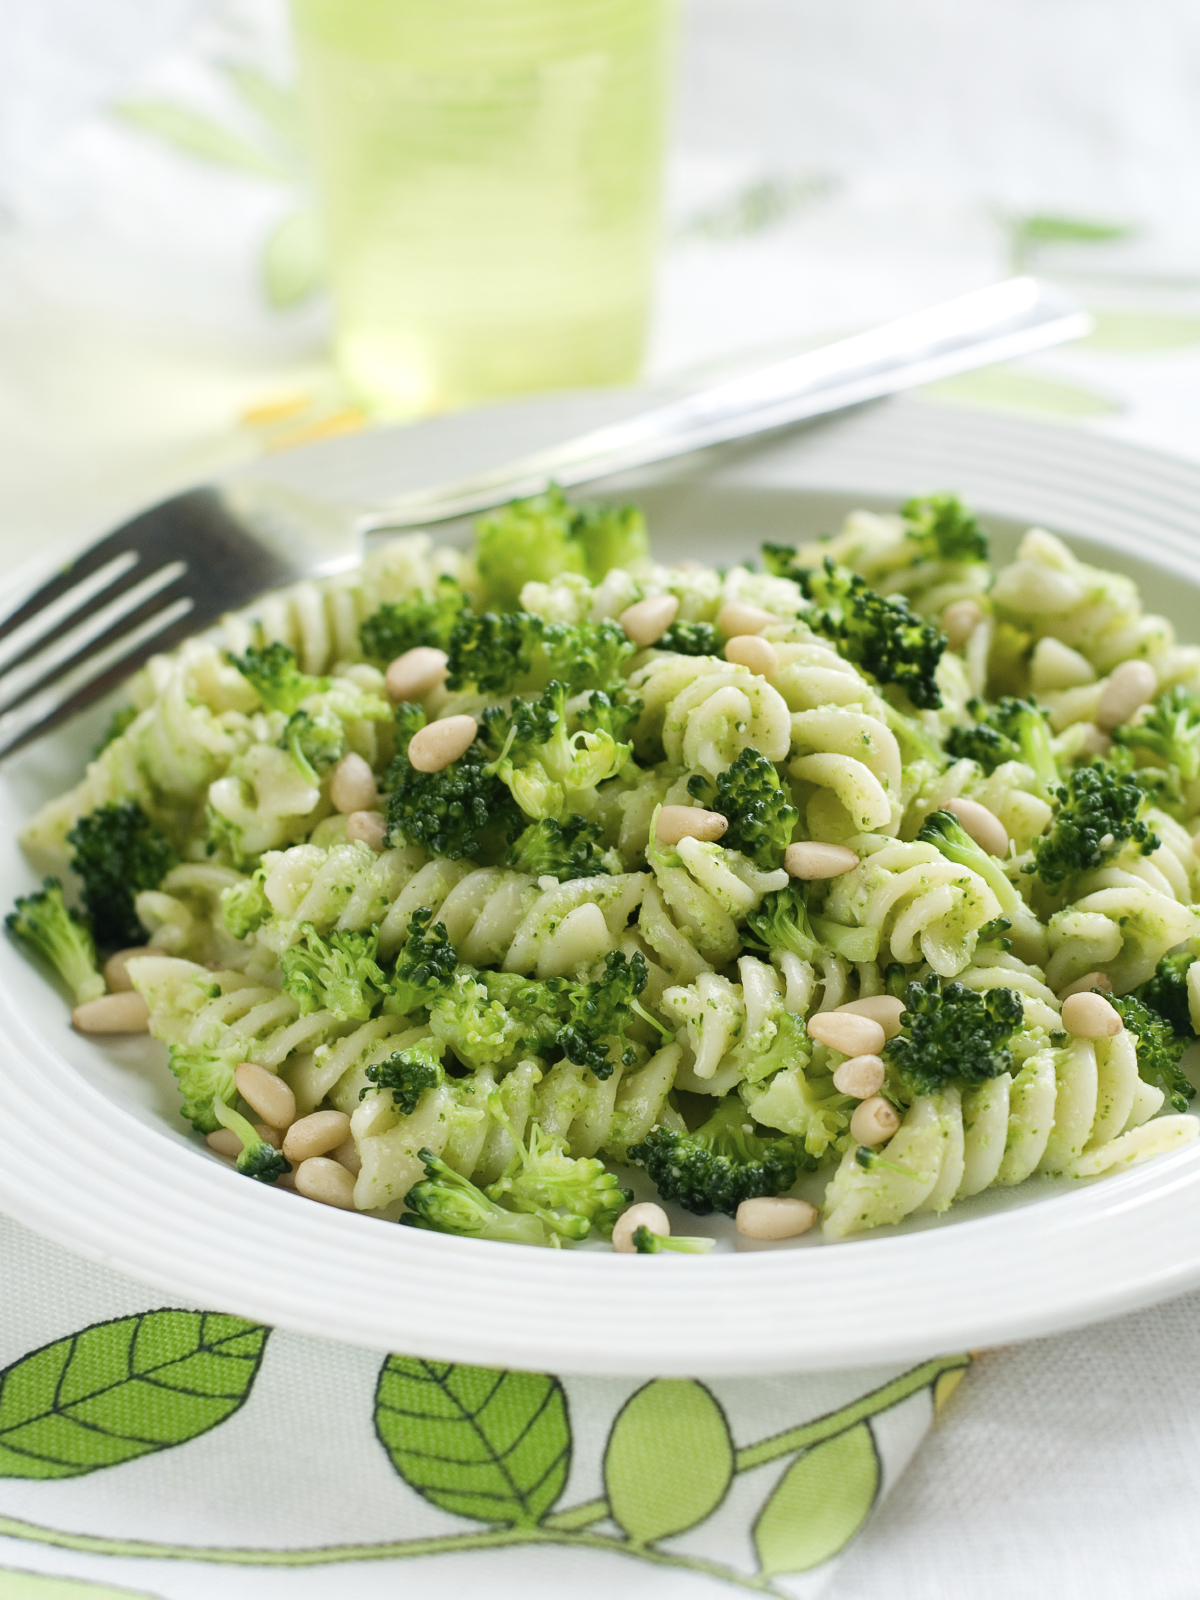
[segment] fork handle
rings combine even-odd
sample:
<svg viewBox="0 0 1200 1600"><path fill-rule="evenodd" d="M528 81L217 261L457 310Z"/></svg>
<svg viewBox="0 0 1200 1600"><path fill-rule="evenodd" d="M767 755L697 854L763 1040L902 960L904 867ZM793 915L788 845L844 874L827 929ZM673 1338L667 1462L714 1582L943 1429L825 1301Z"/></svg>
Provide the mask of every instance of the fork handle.
<svg viewBox="0 0 1200 1600"><path fill-rule="evenodd" d="M404 496L361 519L364 534L422 526L485 510L505 502L544 491L552 482L568 487L728 441L767 432L981 366L1026 354L1090 332L1093 320L1065 293L1028 277L1017 277L888 323L870 331L707 387L635 416L478 475Z"/></svg>

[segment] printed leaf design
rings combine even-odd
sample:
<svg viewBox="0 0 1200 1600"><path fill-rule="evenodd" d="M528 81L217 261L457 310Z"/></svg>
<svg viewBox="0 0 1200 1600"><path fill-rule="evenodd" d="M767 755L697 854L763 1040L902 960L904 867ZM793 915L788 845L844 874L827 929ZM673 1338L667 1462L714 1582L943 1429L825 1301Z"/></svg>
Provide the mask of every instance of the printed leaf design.
<svg viewBox="0 0 1200 1600"><path fill-rule="evenodd" d="M263 259L264 286L269 304L275 309L282 310L301 303L310 297L320 285L322 278L322 251L316 215L312 210L291 213L276 226L266 241Z"/></svg>
<svg viewBox="0 0 1200 1600"><path fill-rule="evenodd" d="M292 144L301 147L304 143L303 119L299 98L295 92L269 78L251 66L231 62L225 69L227 77L240 96L275 133Z"/></svg>
<svg viewBox="0 0 1200 1600"><path fill-rule="evenodd" d="M4 1600L156 1600L147 1591L113 1587L109 1585L0 1567L0 1593Z"/></svg>
<svg viewBox="0 0 1200 1600"><path fill-rule="evenodd" d="M704 1520L723 1500L734 1470L734 1450L724 1412L709 1391L695 1380L661 1379L649 1383L633 1395L614 1421L604 1459L604 1475L611 1515L635 1544L644 1545L683 1531Z"/></svg>
<svg viewBox="0 0 1200 1600"><path fill-rule="evenodd" d="M228 1419L245 1402L258 1370L269 1329L233 1316L172 1309L153 1311L97 1324L25 1355L0 1373L0 1478L57 1479L78 1476L187 1442Z"/></svg>
<svg viewBox="0 0 1200 1600"><path fill-rule="evenodd" d="M376 1386L375 1431L400 1476L422 1496L445 1511L487 1522L532 1527L543 1518L563 1491L570 1463L571 1437L564 1390L556 1377L427 1361L393 1354L384 1363Z"/></svg>
<svg viewBox="0 0 1200 1600"><path fill-rule="evenodd" d="M872 1509L879 1487L880 1465L870 1424L864 1421L808 1450L792 1463L761 1512L754 1528L755 1547L765 1576L811 1570L837 1555L860 1529Z"/></svg>
<svg viewBox="0 0 1200 1600"><path fill-rule="evenodd" d="M293 181L296 174L287 163L205 117L171 102L147 101L124 101L113 108L116 114L126 122L202 160L222 166L248 172L277 181Z"/></svg>

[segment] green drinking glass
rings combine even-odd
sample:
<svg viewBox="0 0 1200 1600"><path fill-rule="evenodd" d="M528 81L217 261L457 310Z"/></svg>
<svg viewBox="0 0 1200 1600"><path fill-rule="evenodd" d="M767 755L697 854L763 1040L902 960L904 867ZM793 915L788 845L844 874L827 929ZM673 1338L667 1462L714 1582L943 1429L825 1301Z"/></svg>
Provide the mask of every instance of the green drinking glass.
<svg viewBox="0 0 1200 1600"><path fill-rule="evenodd" d="M629 382L638 374L646 334L659 229L662 156L675 33L675 0L291 0L302 88L326 235L340 369L354 397L384 417L405 418L526 391Z"/></svg>

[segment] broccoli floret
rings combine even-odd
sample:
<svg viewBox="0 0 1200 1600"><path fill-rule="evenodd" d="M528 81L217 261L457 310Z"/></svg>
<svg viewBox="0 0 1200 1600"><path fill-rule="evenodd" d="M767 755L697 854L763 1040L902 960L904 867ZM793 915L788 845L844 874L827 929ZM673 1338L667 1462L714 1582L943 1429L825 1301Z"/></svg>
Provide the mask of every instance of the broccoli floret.
<svg viewBox="0 0 1200 1600"><path fill-rule="evenodd" d="M427 1176L411 1188L406 1197L407 1210L400 1219L402 1224L428 1230L507 1242L545 1246L557 1243L557 1238L536 1214L506 1210L427 1148L418 1152Z"/></svg>
<svg viewBox="0 0 1200 1600"><path fill-rule="evenodd" d="M422 595L403 601L385 603L359 625L359 640L365 659L382 667L411 649L422 646L446 649L453 629L469 608L467 597L457 582L448 575L441 575L431 596Z"/></svg>
<svg viewBox="0 0 1200 1600"><path fill-rule="evenodd" d="M903 596L892 595L885 598L872 591L861 577L839 567L827 556L822 570L792 572L815 607L802 618L813 630L831 639L845 658L871 674L881 685L893 684L903 690L918 709L937 709L943 704L935 676L947 639L936 627L913 614Z"/></svg>
<svg viewBox="0 0 1200 1600"><path fill-rule="evenodd" d="M105 994L105 981L97 968L95 946L89 927L77 913L66 906L60 881L48 876L41 890L16 899L14 911L6 917L6 925L12 934L53 966L73 994L76 1005Z"/></svg>
<svg viewBox="0 0 1200 1600"><path fill-rule="evenodd" d="M323 712L314 717L304 710L298 710L290 718L278 745L289 752L301 776L315 787L320 785L320 773L341 759L345 741L344 728L339 718Z"/></svg>
<svg viewBox="0 0 1200 1600"><path fill-rule="evenodd" d="M1033 842L1034 860L1023 867L1025 872L1036 872L1047 891L1055 895L1069 879L1104 865L1128 839L1140 844L1142 854L1151 854L1162 842L1138 815L1146 796L1134 775L1120 773L1110 764L1097 762L1076 769L1056 792L1061 808L1049 833Z"/></svg>
<svg viewBox="0 0 1200 1600"><path fill-rule="evenodd" d="M586 732L609 735L617 745L627 742L632 724L636 721L642 707L642 702L635 698L632 703L621 703L616 701L606 692L597 690L592 692L576 714L581 729Z"/></svg>
<svg viewBox="0 0 1200 1600"><path fill-rule="evenodd" d="M440 1063L432 1059L426 1051L419 1046L394 1053L382 1062L365 1067L365 1076L374 1087L390 1091L396 1109L404 1115L411 1115L428 1089L436 1087L444 1081L445 1075ZM359 1100L371 1092L370 1087L360 1089Z"/></svg>
<svg viewBox="0 0 1200 1600"><path fill-rule="evenodd" d="M525 1045L508 1012L491 998L486 987L468 967L459 967L451 981L429 1002L429 1020L432 1031L439 1040L451 1046L457 1056L473 1069L497 1065Z"/></svg>
<svg viewBox="0 0 1200 1600"><path fill-rule="evenodd" d="M576 813L569 813L561 820L549 816L531 824L514 840L505 858L505 866L538 877L550 875L564 881L609 873L609 869L595 849L602 830Z"/></svg>
<svg viewBox="0 0 1200 1600"><path fill-rule="evenodd" d="M489 603L505 609L516 608L525 582L550 580L564 572L577 572L598 582L613 565L627 567L648 558L649 550L643 514L635 506L575 505L553 484L543 495L513 502L477 523L477 564Z"/></svg>
<svg viewBox="0 0 1200 1600"><path fill-rule="evenodd" d="M402 1016L430 1005L439 994L453 983L458 959L443 923L428 927L433 914L431 907L422 907L413 912L406 941L400 952L388 989L387 1010Z"/></svg>
<svg viewBox="0 0 1200 1600"><path fill-rule="evenodd" d="M733 1216L742 1200L765 1195L778 1195L793 1186L798 1172L807 1162L791 1137L784 1135L765 1136L754 1131L754 1125L744 1105L735 1095L722 1100L703 1126L688 1134L656 1126L642 1143L629 1147L628 1158L645 1167L663 1199L676 1202L699 1216L717 1210Z"/></svg>
<svg viewBox="0 0 1200 1600"><path fill-rule="evenodd" d="M565 1022L556 1040L568 1060L590 1069L596 1078L603 1080L611 1076L615 1064L610 1053L615 1046L620 1062L629 1066L636 1058L633 1048L626 1041L627 1030L633 1023L635 1014L654 1023L637 1001L648 980L648 969L644 956L636 950L629 960L618 950L606 955L602 976L594 982L564 983L561 992L565 1001Z"/></svg>
<svg viewBox="0 0 1200 1600"><path fill-rule="evenodd" d="M1180 686L1176 686L1157 697L1152 707L1138 724L1115 728L1112 734L1114 742L1138 754L1147 753L1176 768L1181 778L1188 781L1200 776L1200 696Z"/></svg>
<svg viewBox="0 0 1200 1600"><path fill-rule="evenodd" d="M657 642L655 648L688 656L717 656L721 646L721 636L716 628L708 622L676 621Z"/></svg>
<svg viewBox="0 0 1200 1600"><path fill-rule="evenodd" d="M995 938L1011 930L1020 953L1028 949L1032 957L1044 953L1045 939L1043 927L1037 916L1021 897L1018 890L1002 869L997 859L986 852L963 828L955 815L947 811L936 811L927 817L918 834L919 841L933 845L951 862L974 872L986 882L1000 904L1004 929L986 925L987 938ZM979 942L985 942L985 929L980 929Z"/></svg>
<svg viewBox="0 0 1200 1600"><path fill-rule="evenodd" d="M609 1236L617 1216L633 1197L597 1158L572 1158L559 1143L533 1122L525 1143L508 1127L517 1152L503 1175L484 1190L488 1197L515 1210L536 1215L553 1231L574 1241L585 1239L594 1231ZM498 1095L489 1096L489 1106L497 1116L501 1109Z"/></svg>
<svg viewBox="0 0 1200 1600"><path fill-rule="evenodd" d="M911 1094L932 1094L952 1081L973 1087L1010 1070L1013 1062L1009 1041L1024 1017L1020 994L1003 986L979 993L958 982L946 983L935 973L923 980L908 983L904 997L906 1009L901 1018L902 1032L884 1044L883 1054Z"/></svg>
<svg viewBox="0 0 1200 1600"><path fill-rule="evenodd" d="M92 759L95 759L128 728L138 715L137 707L132 706L123 706L114 711L105 732L94 747L92 753Z"/></svg>
<svg viewBox="0 0 1200 1600"><path fill-rule="evenodd" d="M796 560L797 552L796 546L767 542L763 542L760 550L764 571L769 575L798 580L805 569L800 569Z"/></svg>
<svg viewBox="0 0 1200 1600"><path fill-rule="evenodd" d="M568 732L567 685L552 680L538 702L516 700L508 714L496 706L483 711L483 742L497 754L487 769L504 783L523 812L536 820L548 816L561 817L565 811L579 808L570 804L571 795L593 790L599 783L619 772L631 753L631 746L620 743L606 730ZM591 708L596 719L604 706Z"/></svg>
<svg viewBox="0 0 1200 1600"><path fill-rule="evenodd" d="M518 611L500 613L486 612L478 616L464 614L455 626L448 641L447 687L455 691L473 686L481 693L507 694L528 674L546 626L541 617Z"/></svg>
<svg viewBox="0 0 1200 1600"><path fill-rule="evenodd" d="M792 951L803 960L811 962L830 952L852 962L876 960L879 938L877 929L852 927L818 915L810 916L804 896L804 885L794 880L783 889L765 894L758 910L747 916L746 925L752 937L768 950L783 949Z"/></svg>
<svg viewBox="0 0 1200 1600"><path fill-rule="evenodd" d="M1049 799L1058 788L1061 778L1054 754L1046 713L1032 700L1004 697L991 707L976 699L969 702L967 708L978 720L971 725L951 727L946 737L945 750L953 759L973 759L989 774L1003 762L1021 761L1033 770L1039 795Z"/></svg>
<svg viewBox="0 0 1200 1600"><path fill-rule="evenodd" d="M222 919L227 930L234 938L243 939L272 916L273 909L265 893L266 868L259 867L253 875L223 890L220 897Z"/></svg>
<svg viewBox="0 0 1200 1600"><path fill-rule="evenodd" d="M135 801L106 804L79 819L65 837L73 852L73 866L83 880L83 898L97 944L102 948L141 945L148 936L137 916L134 903L137 892L156 888L179 859L174 848Z"/></svg>
<svg viewBox="0 0 1200 1600"><path fill-rule="evenodd" d="M302 1015L327 1009L337 1021L368 1021L389 982L376 961L378 929L367 932L339 931L324 939L311 922L299 925L299 941L280 954L283 988L297 1001Z"/></svg>
<svg viewBox="0 0 1200 1600"><path fill-rule="evenodd" d="M577 624L547 623L539 617L525 612L485 613L480 616L465 615L455 627L449 639L447 686L454 691L473 685L480 693L502 695L530 682L543 682L552 677L564 682L570 694L594 688L613 696L625 683L625 666L636 650L618 623L608 619Z"/></svg>
<svg viewBox="0 0 1200 1600"><path fill-rule="evenodd" d="M986 562L989 558L989 544L974 515L964 507L955 495L940 494L910 499L901 508L901 515L908 525L906 532L909 538L920 546L920 559L953 562Z"/></svg>
<svg viewBox="0 0 1200 1600"><path fill-rule="evenodd" d="M1177 1112L1186 1112L1197 1091L1180 1068L1179 1061L1187 1042L1185 1037L1178 1036L1166 1018L1133 995L1105 996L1118 1012L1127 1030L1137 1036L1136 1053L1139 1073L1143 1080L1162 1089L1172 1109Z"/></svg>
<svg viewBox="0 0 1200 1600"><path fill-rule="evenodd" d="M775 764L748 746L741 751L731 767L718 775L715 784L699 773L688 779L688 791L709 808L725 816L730 824L721 844L746 854L764 871L778 867L784 851L791 840L799 814L783 792Z"/></svg>
<svg viewBox="0 0 1200 1600"><path fill-rule="evenodd" d="M1134 991L1136 997L1165 1020L1174 1033L1182 1039L1197 1037L1191 1021L1188 995L1187 970L1198 957L1193 943L1186 950L1162 957L1153 976Z"/></svg>
<svg viewBox="0 0 1200 1600"><path fill-rule="evenodd" d="M477 742L464 755L440 771L429 773L414 768L406 753L413 734L426 723L422 707L402 704L397 710L397 752L384 778L388 845L418 844L434 856L498 859L509 839L523 827L526 820L506 787L486 765L486 753Z"/></svg>
<svg viewBox="0 0 1200 1600"><path fill-rule="evenodd" d="M299 672L296 653L290 646L278 641L262 647L251 646L242 657L230 654L227 659L251 684L266 708L290 715L298 710L303 700L314 694L328 691L331 685L328 677L315 677Z"/></svg>
<svg viewBox="0 0 1200 1600"><path fill-rule="evenodd" d="M218 1099L213 1104L214 1115L220 1124L234 1133L241 1142L243 1148L236 1160L237 1172L265 1183L273 1183L293 1169L281 1152L260 1135L249 1121L225 1102Z"/></svg>
<svg viewBox="0 0 1200 1600"><path fill-rule="evenodd" d="M664 1251L683 1253L705 1254L712 1250L714 1242L711 1238L664 1235L659 1234L642 1225L633 1232L632 1239L636 1253L658 1253Z"/></svg>
<svg viewBox="0 0 1200 1600"><path fill-rule="evenodd" d="M169 1054L170 1069L177 1079L182 1099L181 1115L200 1133L214 1132L222 1125L215 1107L230 1104L236 1097L235 1070L245 1053L234 1048L224 1051L218 1051L172 1045Z"/></svg>

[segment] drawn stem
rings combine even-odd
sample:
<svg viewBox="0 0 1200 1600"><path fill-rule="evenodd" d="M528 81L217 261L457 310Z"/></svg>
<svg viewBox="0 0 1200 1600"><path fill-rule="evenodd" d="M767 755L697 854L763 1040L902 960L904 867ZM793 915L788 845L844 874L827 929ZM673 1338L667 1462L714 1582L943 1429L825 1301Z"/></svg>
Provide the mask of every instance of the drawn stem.
<svg viewBox="0 0 1200 1600"><path fill-rule="evenodd" d="M960 1354L932 1360L864 1395L846 1407L737 1451L735 1458L735 1472L744 1472L799 1450L810 1448L847 1430L863 1419L890 1409L936 1381L945 1372L969 1366L970 1357ZM543 1528L568 1531L587 1528L609 1515L607 1499L600 1498L554 1513L544 1519Z"/></svg>
<svg viewBox="0 0 1200 1600"><path fill-rule="evenodd" d="M378 1544L319 1547L299 1550L203 1547L117 1539L64 1532L0 1516L0 1535L90 1554L147 1559L195 1561L210 1564L250 1567L300 1567L370 1560L388 1560L521 1545L549 1545L610 1551L658 1565L693 1570L757 1593L780 1594L765 1577L747 1575L707 1559L630 1544L625 1538L587 1532L558 1531L539 1527L492 1529L481 1532Z"/></svg>

